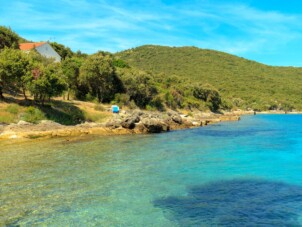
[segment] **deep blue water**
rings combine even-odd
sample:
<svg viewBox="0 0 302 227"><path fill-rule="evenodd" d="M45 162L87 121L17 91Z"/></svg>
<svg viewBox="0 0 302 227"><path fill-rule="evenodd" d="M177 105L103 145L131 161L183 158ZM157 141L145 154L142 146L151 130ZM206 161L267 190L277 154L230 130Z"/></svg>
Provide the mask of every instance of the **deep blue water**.
<svg viewBox="0 0 302 227"><path fill-rule="evenodd" d="M10 142L0 142L0 225L15 226L43 225L48 226L302 226L302 115L257 115L255 116L244 116L240 122L223 123L196 129L170 132L162 134L150 135L99 137L84 137L79 140L56 139L18 144Z"/></svg>

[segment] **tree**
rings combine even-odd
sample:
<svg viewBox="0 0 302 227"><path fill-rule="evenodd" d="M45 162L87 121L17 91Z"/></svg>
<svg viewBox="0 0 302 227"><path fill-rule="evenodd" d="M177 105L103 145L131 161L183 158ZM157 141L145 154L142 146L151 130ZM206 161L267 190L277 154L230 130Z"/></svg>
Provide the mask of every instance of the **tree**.
<svg viewBox="0 0 302 227"><path fill-rule="evenodd" d="M73 57L71 58L66 58L66 59L62 61L62 65L63 73L64 73L68 89L67 100L69 100L69 97L71 90L74 90L79 87L78 84L80 72L80 68L84 59L77 57Z"/></svg>
<svg viewBox="0 0 302 227"><path fill-rule="evenodd" d="M4 99L3 98L3 89L17 92L20 89L22 89L25 98L26 100L25 88L26 90L25 85L23 82L23 77L27 75L27 74L31 69L31 64L30 59L27 54L24 53L19 50L6 48L0 52L0 98Z"/></svg>
<svg viewBox="0 0 302 227"><path fill-rule="evenodd" d="M55 42L51 42L50 44L59 55L61 56L62 60L63 60L69 57L70 59L74 54L70 48L63 45Z"/></svg>
<svg viewBox="0 0 302 227"><path fill-rule="evenodd" d="M15 49L19 49L19 41L20 37L14 32L11 29L4 26L0 26L0 49L4 49L6 47Z"/></svg>
<svg viewBox="0 0 302 227"><path fill-rule="evenodd" d="M145 109L146 105L150 104L153 99L158 93L157 89L154 83L152 75L149 75L149 74L145 72L132 69L125 69L121 71L120 72L123 84L125 88L126 92L130 97L131 101L133 99L137 106L138 106Z"/></svg>
<svg viewBox="0 0 302 227"><path fill-rule="evenodd" d="M193 89L192 87L193 92L193 96L196 98L204 101L207 102L208 106L211 110L211 111L216 112L219 108L221 104L221 97L218 91L212 86L208 84L203 85L201 84L200 84L193 85Z"/></svg>
<svg viewBox="0 0 302 227"><path fill-rule="evenodd" d="M113 64L115 67L124 68L130 68L130 67L126 62L121 59L115 59L113 60Z"/></svg>
<svg viewBox="0 0 302 227"><path fill-rule="evenodd" d="M84 84L88 86L91 93L97 97L99 102L108 101L110 100L110 97L114 97L114 90L115 85L114 83L116 75L115 74L115 70L112 62L112 58L109 56L101 53L97 53L88 57L83 63L80 69L80 75L79 79L81 84Z"/></svg>
<svg viewBox="0 0 302 227"><path fill-rule="evenodd" d="M62 94L66 87L65 81L64 80L64 76L59 63L53 63L46 66L40 63L36 63L34 68L31 73L26 76L27 87L34 97L35 100L41 102L43 106L46 98L50 99L52 97L57 96Z"/></svg>

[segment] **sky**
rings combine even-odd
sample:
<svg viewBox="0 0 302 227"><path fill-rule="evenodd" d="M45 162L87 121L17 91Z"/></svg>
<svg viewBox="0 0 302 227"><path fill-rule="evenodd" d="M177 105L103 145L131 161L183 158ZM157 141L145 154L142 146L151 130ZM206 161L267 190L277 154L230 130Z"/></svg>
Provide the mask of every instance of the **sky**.
<svg viewBox="0 0 302 227"><path fill-rule="evenodd" d="M105 51L116 52L147 44L174 46L195 46L201 48L218 50L270 65L291 66L302 66L302 1L298 0L195 0L188 1L180 0L57 0L0 0L0 25L8 26L24 38L34 41L54 41L69 47L74 51L80 50L90 54L101 50Z"/></svg>

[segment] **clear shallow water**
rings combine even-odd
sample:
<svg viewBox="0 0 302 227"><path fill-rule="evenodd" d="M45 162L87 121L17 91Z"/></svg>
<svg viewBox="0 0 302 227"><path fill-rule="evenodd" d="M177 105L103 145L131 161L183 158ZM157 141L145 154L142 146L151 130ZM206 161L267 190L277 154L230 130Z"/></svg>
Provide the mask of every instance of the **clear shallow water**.
<svg viewBox="0 0 302 227"><path fill-rule="evenodd" d="M302 115L258 115L256 116L246 116L239 122L227 123L201 128L154 135L122 136L97 138L98 137L86 137L79 141L66 141L66 139L58 139L19 144L14 145L7 142L0 142L0 225L17 226L43 225L48 226L253 226L302 226Z"/></svg>

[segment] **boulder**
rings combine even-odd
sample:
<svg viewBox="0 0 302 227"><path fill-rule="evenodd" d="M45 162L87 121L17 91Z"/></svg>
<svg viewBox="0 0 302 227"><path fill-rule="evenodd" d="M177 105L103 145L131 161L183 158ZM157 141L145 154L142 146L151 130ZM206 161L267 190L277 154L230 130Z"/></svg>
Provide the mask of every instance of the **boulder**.
<svg viewBox="0 0 302 227"><path fill-rule="evenodd" d="M173 114L172 119L175 123L182 124L182 119L180 115L174 115Z"/></svg>
<svg viewBox="0 0 302 227"><path fill-rule="evenodd" d="M135 123L135 126L134 131L138 132L139 133L146 132L147 131L143 123L141 122L137 123Z"/></svg>
<svg viewBox="0 0 302 227"><path fill-rule="evenodd" d="M155 118L145 118L147 119L143 119L142 122L148 133L159 133L165 131L169 131L169 129L170 129L168 125L159 119Z"/></svg>
<svg viewBox="0 0 302 227"><path fill-rule="evenodd" d="M121 122L121 126L124 128L131 129L135 128L135 123L138 123L140 121L140 117L137 115L133 116L131 116L126 118Z"/></svg>
<svg viewBox="0 0 302 227"><path fill-rule="evenodd" d="M117 128L121 126L121 120L119 119L114 119L110 121L105 124L105 128L106 127L114 129Z"/></svg>
<svg viewBox="0 0 302 227"><path fill-rule="evenodd" d="M182 124L183 123L181 115L175 111L170 110L170 111L167 112L167 114L170 118L171 116L172 121L178 124Z"/></svg>

